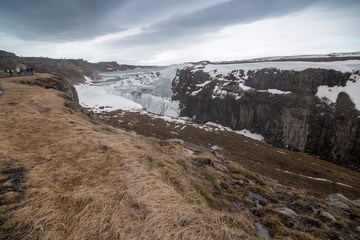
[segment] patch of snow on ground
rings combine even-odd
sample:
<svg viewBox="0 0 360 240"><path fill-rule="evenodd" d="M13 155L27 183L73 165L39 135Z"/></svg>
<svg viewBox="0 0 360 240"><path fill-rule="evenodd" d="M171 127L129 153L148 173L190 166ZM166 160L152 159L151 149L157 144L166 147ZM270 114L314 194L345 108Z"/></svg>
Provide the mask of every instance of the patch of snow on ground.
<svg viewBox="0 0 360 240"><path fill-rule="evenodd" d="M243 89L244 91L248 91L252 89L251 87L245 86L245 84L241 82L239 83L239 87Z"/></svg>
<svg viewBox="0 0 360 240"><path fill-rule="evenodd" d="M260 92L268 92L275 95L277 94L284 95L289 94L292 92L290 91L284 91L276 89L269 89L265 90L257 90Z"/></svg>
<svg viewBox="0 0 360 240"><path fill-rule="evenodd" d="M93 83L93 81L90 77L86 76L84 76L85 82L85 84L89 84L89 85Z"/></svg>
<svg viewBox="0 0 360 240"><path fill-rule="evenodd" d="M252 133L248 130L244 129L239 131L234 131L235 133L246 136L247 137L251 138L255 140L262 141L264 141L264 137L262 135L254 133ZM229 131L228 128L227 130Z"/></svg>
<svg viewBox="0 0 360 240"><path fill-rule="evenodd" d="M233 132L259 141L264 141L264 137L262 135L254 133L252 133L248 130L244 129L239 131L233 130L231 128L227 127L225 127L221 125L211 122L208 122L205 124L209 125L214 126L220 129L221 131L226 130L230 132Z"/></svg>
<svg viewBox="0 0 360 240"><path fill-rule="evenodd" d="M195 154L195 152L189 149L185 148L186 151L191 154Z"/></svg>
<svg viewBox="0 0 360 240"><path fill-rule="evenodd" d="M218 145L213 145L211 148L211 149L216 150L221 150L223 149L217 146Z"/></svg>
<svg viewBox="0 0 360 240"><path fill-rule="evenodd" d="M197 87L203 87L212 82L213 81L208 80L203 83L201 84L196 84Z"/></svg>
<svg viewBox="0 0 360 240"><path fill-rule="evenodd" d="M353 188L352 186L342 183L338 182L334 182L330 180L322 178L317 178L313 177L300 174L295 173L288 171L277 168L275 168L275 170L283 172L289 174L298 176L310 179L317 181L327 182L332 183L334 183L338 185L346 187Z"/></svg>
<svg viewBox="0 0 360 240"><path fill-rule="evenodd" d="M281 171L288 174L300 176L306 178L307 178L318 181L333 182L327 179L321 178L316 178L309 176L304 175L295 173L285 170L283 170L276 168L276 170Z"/></svg>
<svg viewBox="0 0 360 240"><path fill-rule="evenodd" d="M169 139L168 141L170 142L177 143L184 145L185 143L183 140L179 139L175 139L177 138L173 139Z"/></svg>
<svg viewBox="0 0 360 240"><path fill-rule="evenodd" d="M318 87L318 92L317 90L316 96L320 98L320 99L325 98L329 100L333 103L335 103L339 93L342 92L346 92L350 97L355 104L356 108L360 111L360 79L359 75L357 75L353 74L350 78L355 80L348 80L345 87L339 86L330 87L328 86L323 85Z"/></svg>
<svg viewBox="0 0 360 240"><path fill-rule="evenodd" d="M197 124L193 122L188 118L186 117L176 118L168 116L158 115L154 114L144 111L138 111L142 114L146 114L150 116L151 118L156 119L161 119L167 122L169 122L186 125L179 130L183 130L186 126L187 125L201 129L203 129L206 131L213 131L215 132L220 130L221 131L225 131L231 132L251 138L255 140L262 141L264 141L264 137L260 134L252 133L248 130L244 129L239 131L233 130L229 127L225 127L216 123L208 122L203 125Z"/></svg>
<svg viewBox="0 0 360 240"><path fill-rule="evenodd" d="M218 97L221 99L224 99L226 97L227 93L227 91L226 90L222 90L219 86L215 86L214 90L213 91L212 99L214 99Z"/></svg>
<svg viewBox="0 0 360 240"><path fill-rule="evenodd" d="M351 186L343 183L337 182L335 183L338 185L343 186L351 188L355 188Z"/></svg>
<svg viewBox="0 0 360 240"><path fill-rule="evenodd" d="M195 91L190 94L191 96L195 96L203 89L198 89L200 90Z"/></svg>

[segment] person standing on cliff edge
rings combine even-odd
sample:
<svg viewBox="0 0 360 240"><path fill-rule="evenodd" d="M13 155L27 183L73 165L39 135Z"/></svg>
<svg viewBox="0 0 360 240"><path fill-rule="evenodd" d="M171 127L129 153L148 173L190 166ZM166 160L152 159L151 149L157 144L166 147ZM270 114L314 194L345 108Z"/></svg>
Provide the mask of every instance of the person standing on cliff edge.
<svg viewBox="0 0 360 240"><path fill-rule="evenodd" d="M18 76L20 76L20 68L18 66L15 70Z"/></svg>

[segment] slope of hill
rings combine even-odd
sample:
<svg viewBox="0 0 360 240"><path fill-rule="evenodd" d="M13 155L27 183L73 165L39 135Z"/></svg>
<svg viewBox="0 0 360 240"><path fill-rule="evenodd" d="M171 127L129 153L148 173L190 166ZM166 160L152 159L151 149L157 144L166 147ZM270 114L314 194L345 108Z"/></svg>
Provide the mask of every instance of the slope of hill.
<svg viewBox="0 0 360 240"><path fill-rule="evenodd" d="M109 62L91 63L86 61L82 59L55 59L43 57L20 57L15 55L15 54L0 50L0 65L1 71L4 69L14 69L19 66L28 67L32 67L36 72L41 73L47 73L56 74L64 77L73 84L75 83L84 82L84 76L89 76L93 78L97 78L100 71L101 72L114 71L119 70L132 69L137 66L125 65L120 65L115 62Z"/></svg>
<svg viewBox="0 0 360 240"><path fill-rule="evenodd" d="M350 239L359 238L360 215L359 202L347 199L339 194L325 200L311 196L306 190L283 186L270 179L245 169L229 154L189 145L184 146L158 138L143 136L89 119L87 112L76 104L73 92L61 78L51 75L32 76L0 79L3 91L0 97L0 198L0 239L235 239L256 239L257 237L283 239ZM359 198L359 172L348 170L344 176L355 183L352 198ZM252 148L244 148L243 161L250 160L257 152Z"/></svg>

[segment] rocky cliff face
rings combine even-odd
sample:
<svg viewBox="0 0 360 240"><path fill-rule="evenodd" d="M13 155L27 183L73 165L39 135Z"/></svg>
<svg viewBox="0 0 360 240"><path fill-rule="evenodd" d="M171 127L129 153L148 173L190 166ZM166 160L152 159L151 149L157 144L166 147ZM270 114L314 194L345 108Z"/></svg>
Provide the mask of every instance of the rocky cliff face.
<svg viewBox="0 0 360 240"><path fill-rule="evenodd" d="M203 70L207 66L198 66L179 70L173 82L174 99L180 101L181 115L189 117L198 122L213 122L239 130L246 129L263 135L266 141L274 145L298 151L303 151L319 156L324 159L351 167L360 168L360 114L348 94L344 92L339 94L335 103L331 103L326 99L319 99L316 94L319 86L324 85L329 87L340 86L346 86L349 79L354 82L358 76L353 73L317 68L310 68L299 71L289 70L282 70L275 68L267 68L246 71L239 69L233 70L227 74L217 74L217 70L209 71Z"/></svg>
<svg viewBox="0 0 360 240"><path fill-rule="evenodd" d="M62 77L57 75L45 74L40 75L42 76L35 77L35 82L33 78L29 79L25 78L19 81L22 84L33 86L38 86L47 89L54 89L63 92L66 96L66 98L76 104L78 104L79 100L77 92L74 86L72 85L66 80Z"/></svg>

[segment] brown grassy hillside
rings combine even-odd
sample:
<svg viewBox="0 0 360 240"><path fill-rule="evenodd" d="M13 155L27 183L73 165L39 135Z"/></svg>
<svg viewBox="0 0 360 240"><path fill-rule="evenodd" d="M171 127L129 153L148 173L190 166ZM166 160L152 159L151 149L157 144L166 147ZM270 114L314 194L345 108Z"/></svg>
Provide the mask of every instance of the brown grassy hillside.
<svg viewBox="0 0 360 240"><path fill-rule="evenodd" d="M123 64L120 65L115 62L108 62L90 63L85 60L81 59L55 59L44 57L20 57L12 53L0 50L0 71L3 72L3 69L14 69L19 66L26 67L32 67L36 73L47 73L56 74L66 78L69 82L74 83L84 82L84 75L90 77L94 79L98 77L100 72L114 71L119 70L133 69L138 66L125 65ZM0 73L1 78L2 73Z"/></svg>
<svg viewBox="0 0 360 240"><path fill-rule="evenodd" d="M251 139L227 130L219 131L216 126L201 124L197 124L193 122L166 121L160 117L150 114L143 114L134 112L119 111L109 112L105 112L95 115L102 121L129 131L133 130L142 135L149 136L155 136L161 139L167 139L179 142L183 141L183 145L191 147L201 151L209 151L219 155L219 154L239 164L249 170L263 177L267 177L282 184L297 188L302 191L306 191L314 196L324 199L330 194L338 192L343 194L352 199L356 199L360 198L360 175L358 171L337 165L305 153L297 152L278 148L266 143Z"/></svg>
<svg viewBox="0 0 360 240"><path fill-rule="evenodd" d="M55 89L54 82L58 82L58 77L44 74L34 76L0 79L3 91L0 97L0 239L254 239L258 236L264 236L262 228L268 229L271 236L278 239L348 239L360 237L356 229L360 224L360 211L356 205L348 203L346 208L333 207L324 201L309 196L305 191L283 186L245 169L230 157L225 157L214 152L187 147L149 136L143 136L92 120L87 116L86 112L74 103L69 95ZM293 209L295 214L288 214L284 209ZM254 154L251 149L247 149L249 156Z"/></svg>

